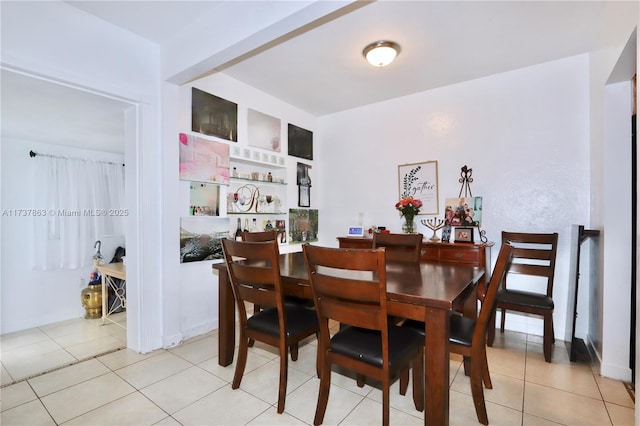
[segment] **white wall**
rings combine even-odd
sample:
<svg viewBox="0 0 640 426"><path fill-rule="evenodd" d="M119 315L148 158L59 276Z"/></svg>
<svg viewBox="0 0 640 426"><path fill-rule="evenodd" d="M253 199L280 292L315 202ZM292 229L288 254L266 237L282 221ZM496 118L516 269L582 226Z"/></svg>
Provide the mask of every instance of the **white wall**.
<svg viewBox="0 0 640 426"><path fill-rule="evenodd" d="M38 163L28 155L30 150L41 153L81 158L88 158L100 161L123 162L125 156L116 154L70 148L27 141L4 139L1 147L2 171L1 177L2 189L2 229L1 242L2 246L1 329L2 334L68 319L82 317L85 312L82 306L80 295L81 289L87 285L92 267L73 270L39 271L32 270L33 223L32 217L11 214L16 209L27 209L34 208L33 191L34 185L40 185L44 183L34 181L34 167ZM108 263L118 246L125 246L124 235L118 238L111 236L98 236L102 243L101 253ZM86 253L90 259L94 251Z"/></svg>
<svg viewBox="0 0 640 426"><path fill-rule="evenodd" d="M384 225L393 231L400 232L401 221L394 207L398 194L398 164L438 160L440 206L446 197L457 197L460 191L460 168L465 165L473 169L472 194L484 198L483 227L490 241L499 241L501 230L532 232L556 232L560 233L554 294L556 337L563 338L566 321L570 228L573 223L589 223L589 109L588 96L589 74L587 54L408 96L320 118L317 148L318 177L326 190L320 193L321 243L336 245L335 237L344 234L346 226L357 221L360 212L364 213L364 225ZM542 335L542 320L508 315L507 328ZM500 247L496 244L492 251L493 263ZM429 236L431 231L419 224L419 230Z"/></svg>
<svg viewBox="0 0 640 426"><path fill-rule="evenodd" d="M604 231L601 237L604 253L602 297L603 301L601 371L605 376L628 380L632 380L629 365L631 270L631 236L630 232L631 218L631 142L632 90L630 81L608 85L605 89L605 148L603 160L605 172L604 189L604 208L605 214Z"/></svg>
<svg viewBox="0 0 640 426"><path fill-rule="evenodd" d="M160 110L159 90L160 58L159 47L131 33L115 27L63 2L1 2L1 25L2 55L0 59L3 67L49 78L54 81L66 82L75 87L83 87L131 103L132 107L125 114L125 161L127 165L125 173L127 207L130 212L126 224L128 264L127 273L128 319L127 338L129 347L144 352L161 347L161 321L162 279L161 270L158 266L162 248L158 231L161 227L160 192L156 189L160 178L159 118ZM6 262L6 250L2 250L2 267ZM3 298L3 304L12 302Z"/></svg>
<svg viewBox="0 0 640 426"><path fill-rule="evenodd" d="M281 119L281 130L282 150L278 155L286 156L287 174L287 205L282 208L297 208L296 165L297 161L312 165L311 173L315 173L316 162L287 156L287 124L291 123L316 133L316 118L308 113L222 74L216 74L180 87L166 85L164 93L165 113L163 148L163 175L162 186L164 198L163 244L164 248L163 275L165 284L163 312L164 326L164 347L172 346L187 338L218 328L218 277L212 273L212 260L179 264L179 233L180 217L187 209L176 202L180 197L178 133L183 132L207 139L244 147L248 147L247 130L247 112L250 108ZM191 132L191 94L192 86L238 104L238 143L231 142ZM312 174L313 185L312 189L311 208L318 208L318 195L325 185L314 179ZM287 244L280 247L281 252L300 250L300 244ZM222 186L220 197L226 200L228 186ZM235 230L235 221L229 225Z"/></svg>

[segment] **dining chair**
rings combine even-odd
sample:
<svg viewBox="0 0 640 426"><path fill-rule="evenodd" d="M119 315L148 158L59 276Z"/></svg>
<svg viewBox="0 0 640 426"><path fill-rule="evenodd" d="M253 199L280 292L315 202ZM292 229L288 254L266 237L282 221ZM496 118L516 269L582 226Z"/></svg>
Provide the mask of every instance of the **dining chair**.
<svg viewBox="0 0 640 426"><path fill-rule="evenodd" d="M240 324L240 335L237 362L231 389L237 389L240 385L246 364L250 338L278 348L280 356L280 371L277 413L283 413L285 405L288 363L287 350L305 338L319 332L317 315L313 309L297 304L285 303L281 288L278 245L277 241L257 242L245 242L222 238L224 257L237 306ZM266 307L259 312L249 316L245 307L245 301ZM317 360L317 370L319 373L319 364Z"/></svg>
<svg viewBox="0 0 640 426"><path fill-rule="evenodd" d="M243 241L256 242L275 241L277 238L277 232L274 230L266 230L268 231L253 232L249 232L243 231L241 235Z"/></svg>
<svg viewBox="0 0 640 426"><path fill-rule="evenodd" d="M553 345L555 341L553 321L554 302L552 297L558 238L558 233L523 233L502 231L502 242L509 242L514 246L513 261L502 283L502 288L497 292L496 312L499 308L501 312L500 332L504 334L505 314L507 310L542 316L544 325L543 332L543 354L546 362L551 362ZM511 287L507 287L507 279L516 274L532 277L528 284L535 287L538 291L518 289ZM492 347L495 337L495 327L491 326L488 331L488 345ZM492 320L492 325L495 324L495 311Z"/></svg>
<svg viewBox="0 0 640 426"><path fill-rule="evenodd" d="M373 248L385 247L386 257L386 261L409 262L419 263L422 249L423 235L420 233L400 234L392 233L374 233L373 238Z"/></svg>
<svg viewBox="0 0 640 426"><path fill-rule="evenodd" d="M420 260L422 248L423 234L419 233L374 233L372 243L373 248L385 247L385 257L387 262L413 263L418 264ZM397 325L402 321L401 317L392 316L388 319Z"/></svg>
<svg viewBox="0 0 640 426"><path fill-rule="evenodd" d="M314 246L306 244L303 249L320 327L318 342L318 357L320 361L320 385L314 421L314 425L322 424L328 401L332 370L334 364L363 377L369 377L382 383L383 425L389 425L389 386L404 369L413 368L413 396L415 408L422 412L424 408L424 369L423 365L424 339L417 331L390 324L387 319L385 249L342 249ZM343 326L331 337L329 329L329 320L335 320ZM358 386L363 386L365 381L358 380Z"/></svg>
<svg viewBox="0 0 640 426"><path fill-rule="evenodd" d="M241 235L243 241L256 242L277 241L277 230L266 230L268 231L251 232L243 231ZM310 307L313 307L313 303L303 299L287 295L285 297L285 302L290 303L296 303ZM296 361L298 356L298 343L293 343L290 348L291 356L292 361ZM253 305L254 314L260 311L263 307L258 304ZM249 347L252 347L254 343L252 339L249 342Z"/></svg>
<svg viewBox="0 0 640 426"><path fill-rule="evenodd" d="M462 316L456 313L450 317L450 336L449 341L450 351L464 356L464 370L466 375L470 376L471 390L478 421L483 424L488 425L488 419L484 397L483 385L489 389L493 389L489 371L486 352L486 343L487 329L495 311L496 295L502 281L511 262L513 249L509 243L504 243L501 247L492 275L487 287L486 295L479 314L476 319ZM425 326L423 322L408 319L402 326L416 330L424 335ZM401 391L406 389L408 381L408 371L404 371L401 377Z"/></svg>

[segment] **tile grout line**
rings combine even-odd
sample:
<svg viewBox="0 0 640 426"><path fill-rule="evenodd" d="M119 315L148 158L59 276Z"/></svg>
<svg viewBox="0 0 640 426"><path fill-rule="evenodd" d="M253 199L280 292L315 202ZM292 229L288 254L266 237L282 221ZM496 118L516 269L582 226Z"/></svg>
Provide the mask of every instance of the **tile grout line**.
<svg viewBox="0 0 640 426"><path fill-rule="evenodd" d="M84 362L106 355L119 351L127 347L123 346L113 349L85 358L76 360L38 373L18 379L0 386L0 389L19 383L53 372Z"/></svg>

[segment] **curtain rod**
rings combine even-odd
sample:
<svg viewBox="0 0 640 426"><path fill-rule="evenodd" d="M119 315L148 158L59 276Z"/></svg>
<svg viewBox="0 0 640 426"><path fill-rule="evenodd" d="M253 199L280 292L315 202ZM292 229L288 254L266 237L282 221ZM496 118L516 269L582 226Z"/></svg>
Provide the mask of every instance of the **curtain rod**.
<svg viewBox="0 0 640 426"><path fill-rule="evenodd" d="M72 159L86 161L94 161L109 164L114 164L116 165L120 163L118 163L106 161L94 160L89 160L82 158L72 157L58 156L54 155L37 153L32 150L29 151L29 156L32 158L38 156L56 158L68 159ZM123 168L125 165L123 162L122 164Z"/></svg>

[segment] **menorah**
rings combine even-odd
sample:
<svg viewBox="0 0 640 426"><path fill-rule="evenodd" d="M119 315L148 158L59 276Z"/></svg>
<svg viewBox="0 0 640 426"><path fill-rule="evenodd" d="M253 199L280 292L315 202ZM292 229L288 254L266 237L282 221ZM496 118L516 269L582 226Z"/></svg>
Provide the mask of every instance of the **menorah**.
<svg viewBox="0 0 640 426"><path fill-rule="evenodd" d="M430 239L430 241L438 242L441 239L436 236L436 231L444 227L445 225L445 221L444 219L432 218L433 219L421 220L422 224L427 227L433 231L433 235Z"/></svg>

